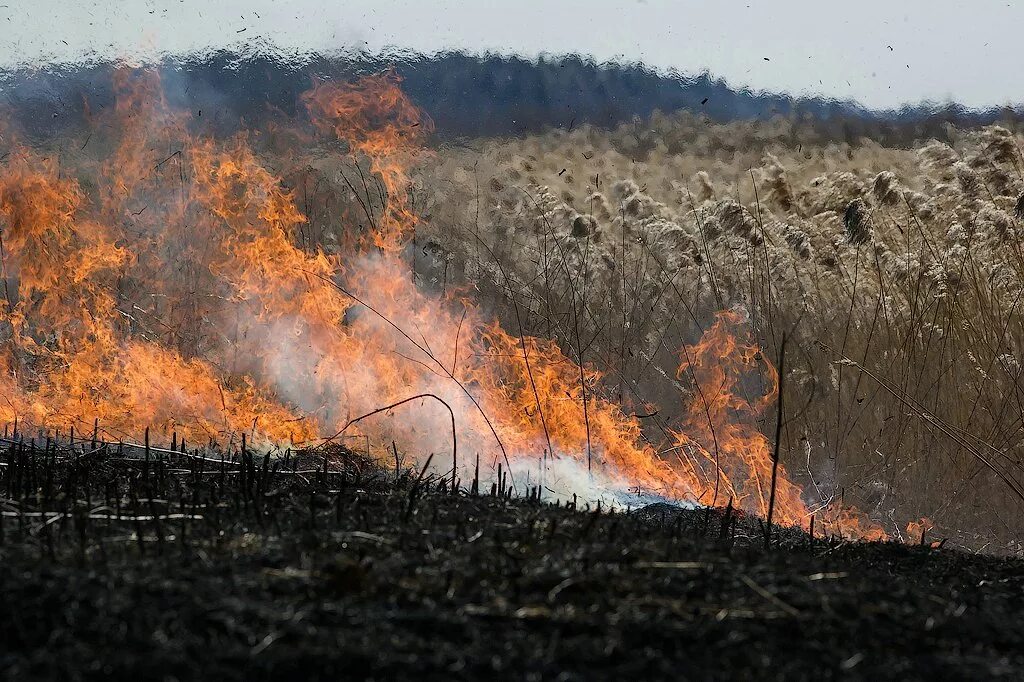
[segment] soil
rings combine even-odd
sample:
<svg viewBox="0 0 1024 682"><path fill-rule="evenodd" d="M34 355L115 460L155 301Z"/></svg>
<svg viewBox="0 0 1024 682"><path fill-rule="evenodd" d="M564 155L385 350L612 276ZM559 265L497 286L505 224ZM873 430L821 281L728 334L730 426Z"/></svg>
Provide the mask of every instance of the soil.
<svg viewBox="0 0 1024 682"><path fill-rule="evenodd" d="M452 492L446 480L386 469L339 448L288 455L288 459L245 458L233 461L91 443L35 449L8 441L0 453L0 674L7 679L482 679L760 679L1024 679L1024 562L927 546L814 540L794 529L774 529L768 550L760 521L721 510L684 510L660 504L626 514L551 505L530 497Z"/></svg>

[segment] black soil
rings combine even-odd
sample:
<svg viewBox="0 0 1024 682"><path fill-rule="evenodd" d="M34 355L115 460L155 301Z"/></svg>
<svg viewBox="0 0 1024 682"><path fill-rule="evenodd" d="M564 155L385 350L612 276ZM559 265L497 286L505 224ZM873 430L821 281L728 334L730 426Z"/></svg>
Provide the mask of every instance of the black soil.
<svg viewBox="0 0 1024 682"><path fill-rule="evenodd" d="M246 457L242 463L151 451L83 442L74 451L12 446L9 441L0 453L0 674L9 679L401 679L416 678L607 679L935 679L1024 678L1024 563L927 547L815 540L793 530L776 530L768 551L757 519L657 505L628 514L558 507L528 498L466 492L451 495L443 480L381 469L345 450L307 453L281 460Z"/></svg>

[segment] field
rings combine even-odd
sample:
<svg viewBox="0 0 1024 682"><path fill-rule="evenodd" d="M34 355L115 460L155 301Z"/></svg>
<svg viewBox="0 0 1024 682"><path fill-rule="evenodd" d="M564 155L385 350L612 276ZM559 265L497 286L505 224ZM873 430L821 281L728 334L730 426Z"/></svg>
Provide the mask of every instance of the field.
<svg viewBox="0 0 1024 682"><path fill-rule="evenodd" d="M656 114L612 129L576 124L523 137L456 139L434 135L431 119L404 92L395 72L317 82L293 103L240 132L171 102L154 71L125 69L112 73L114 100L48 138L9 121L0 139L0 370L0 606L0 669L10 678L410 676L576 678L641 674L701 679L753 674L772 679L894 676L922 679L1020 675L1021 434L1024 159L1014 124L959 130L889 148L801 118L719 123L688 113Z"/></svg>
<svg viewBox="0 0 1024 682"><path fill-rule="evenodd" d="M73 449L4 449L5 497L18 511L4 511L0 568L0 668L7 679L358 679L428 678L615 679L630 674L673 679L915 679L1018 678L1024 669L1019 562L920 546L848 543L777 528L768 552L756 520L720 509L703 513L661 504L628 514L563 507L488 493L451 495L444 482L416 471L384 469L341 449L300 453L272 464L257 457L229 463L178 453L85 442Z"/></svg>
<svg viewBox="0 0 1024 682"><path fill-rule="evenodd" d="M798 121L714 124L683 112L604 131L587 127L517 140L483 141L444 151L422 180L430 220L421 233L468 270L467 277L498 300L515 288L530 333L582 340L586 359L607 370L620 401L658 405L657 420L669 428L693 393L693 377L676 375L679 349L708 327L718 309L739 307L771 359L778 358L782 334L788 334L790 355L785 398L792 412L783 429L782 458L810 496L825 502L845 495L898 536L908 522L924 517L958 542L977 549L1017 552L1021 513L1020 453L1021 259L1019 232L1024 211L1020 137L1000 126L949 132L953 145L923 139L909 148L883 148L867 140L831 142ZM447 261L429 270L429 281L451 278Z"/></svg>

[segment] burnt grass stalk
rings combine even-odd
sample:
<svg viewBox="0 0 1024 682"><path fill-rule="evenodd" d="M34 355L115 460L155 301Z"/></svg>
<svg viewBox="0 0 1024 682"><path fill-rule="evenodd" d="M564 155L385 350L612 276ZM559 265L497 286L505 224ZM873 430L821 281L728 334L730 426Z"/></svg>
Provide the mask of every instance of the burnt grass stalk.
<svg viewBox="0 0 1024 682"><path fill-rule="evenodd" d="M1024 674L1023 563L923 545L846 542L825 532L775 527L768 538L763 521L744 514L729 500L724 508L684 509L662 503L632 510L544 500L537 488L514 494L506 469L491 486L481 482L479 460L473 482L453 486L452 476L430 474L429 461L405 468L394 446L395 464L379 464L338 444L271 455L252 450L245 441L231 454L191 449L175 435L169 447L102 442L94 434L76 439L7 434L0 444L0 670L5 679L375 679L432 678L597 679L631 675L678 679L831 679L838 678L967 679Z"/></svg>

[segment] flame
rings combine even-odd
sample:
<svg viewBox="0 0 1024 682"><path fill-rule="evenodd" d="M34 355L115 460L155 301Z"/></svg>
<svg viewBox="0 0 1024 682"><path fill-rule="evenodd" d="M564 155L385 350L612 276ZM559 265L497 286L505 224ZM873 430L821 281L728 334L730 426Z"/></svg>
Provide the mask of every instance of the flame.
<svg viewBox="0 0 1024 682"><path fill-rule="evenodd" d="M912 543L918 541L923 542L925 534L935 526L929 517L922 517L916 521L910 521L907 525L906 530L907 542Z"/></svg>
<svg viewBox="0 0 1024 682"><path fill-rule="evenodd" d="M373 244L386 251L395 252L403 247L417 218L408 201L409 168L417 157L423 155L422 140L434 129L431 120L412 103L399 88L400 78L392 71L366 77L353 84L322 82L302 96L316 129L348 142L351 150L368 158L370 171L380 180L385 199L382 214L374 220L370 236Z"/></svg>
<svg viewBox="0 0 1024 682"><path fill-rule="evenodd" d="M417 289L401 256L415 229L416 213L409 196L410 169L429 153L422 146L432 124L402 92L393 72L345 83L321 82L302 97L315 131L354 163L366 226L337 254L299 245L298 232L307 222L292 193L254 150L246 133L221 142L192 135L188 115L169 108L155 74L127 70L117 75L117 104L93 117L92 132L110 153L99 163L83 160L69 172L38 151L15 147L0 170L0 259L5 289L0 307L0 419L48 428L90 430L97 419L105 437L132 438L146 428L228 448L243 434L264 447L314 442L330 434L365 435L374 448L396 441L417 452L434 453L440 468L467 482L478 458L486 471L502 462L535 484L558 485L547 474L570 463L589 481L644 490L671 499L733 505L765 515L771 482L772 450L756 424L776 401L779 378L735 312L722 312L697 344L682 348L679 375L695 388L668 451L648 443L638 420L604 398L600 371L573 363L553 340L510 335L465 297L438 298ZM785 524L803 525L811 515L799 489L779 465L774 518ZM849 535L883 537L880 529L852 510L835 510L830 520Z"/></svg>
<svg viewBox="0 0 1024 682"><path fill-rule="evenodd" d="M687 405L675 436L678 468L687 471L692 491L699 492L699 502L715 505L728 501L741 508L767 518L771 501L774 456L773 447L757 423L767 417L772 423L777 416L768 413L779 398L779 373L753 339L745 316L739 310L717 312L715 321L696 344L681 348L677 377L694 385L694 395ZM775 496L772 519L782 525L806 527L815 512L822 524L836 534L869 539L886 539L886 533L857 509L828 506L812 511L803 498L802 490L791 479L781 461L776 470Z"/></svg>
<svg viewBox="0 0 1024 682"><path fill-rule="evenodd" d="M750 337L742 313L722 310L697 344L683 347L677 378L692 381L696 394L685 411L681 426L675 434L680 460L700 482L699 487L712 500L701 500L716 504L730 498L735 505L767 518L772 474L772 446L757 426L757 421L777 401L779 384L777 372ZM780 463L774 513L782 523L797 525L809 515L798 487L791 483ZM744 383L765 385L759 391ZM751 389L761 394L747 395Z"/></svg>

